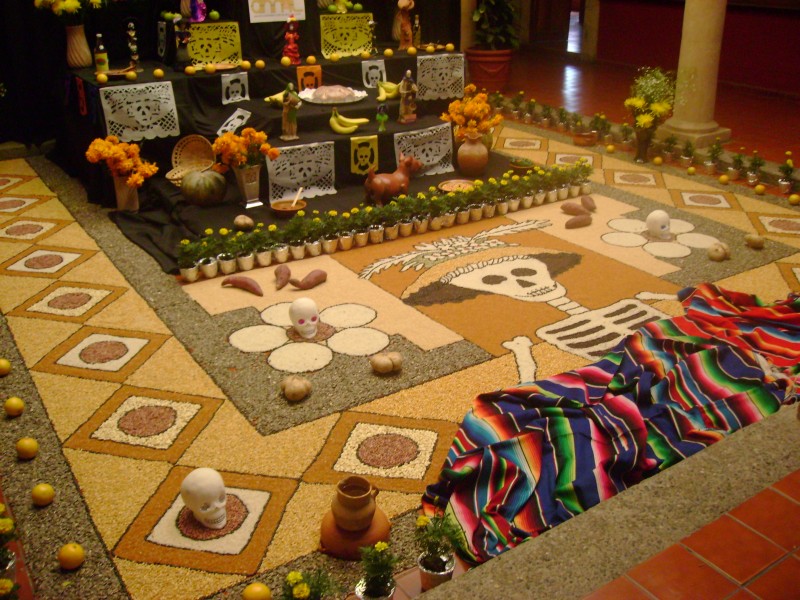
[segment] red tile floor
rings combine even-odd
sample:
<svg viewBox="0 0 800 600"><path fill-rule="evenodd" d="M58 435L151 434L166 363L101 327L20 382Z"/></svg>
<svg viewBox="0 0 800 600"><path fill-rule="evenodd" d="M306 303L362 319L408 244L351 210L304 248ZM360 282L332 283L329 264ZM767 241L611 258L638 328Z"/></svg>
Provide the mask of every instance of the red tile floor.
<svg viewBox="0 0 800 600"><path fill-rule="evenodd" d="M523 49L518 52L512 64L511 79L506 89L507 95L523 89L527 98L534 98L539 102L589 116L602 112L614 123L619 124L630 120L623 105L637 71L636 67L599 61L592 63L581 61L578 55L561 53L540 49ZM785 151L790 150L797 156L800 151L800 97L754 89L723 82L718 83L715 119L719 124L732 130L732 140L724 145L727 150L737 152L743 146L747 155L756 149L768 161L783 162Z"/></svg>

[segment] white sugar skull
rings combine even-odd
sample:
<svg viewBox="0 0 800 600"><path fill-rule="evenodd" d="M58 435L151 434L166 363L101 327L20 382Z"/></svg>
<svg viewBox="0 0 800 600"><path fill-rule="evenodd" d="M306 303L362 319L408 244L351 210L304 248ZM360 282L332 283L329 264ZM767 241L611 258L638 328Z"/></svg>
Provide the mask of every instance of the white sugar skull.
<svg viewBox="0 0 800 600"><path fill-rule="evenodd" d="M646 224L649 236L653 239L662 240L672 240L672 235L670 229L670 218L667 212L663 210L654 210L646 217Z"/></svg>
<svg viewBox="0 0 800 600"><path fill-rule="evenodd" d="M316 336L319 320L319 312L316 304L311 298L303 297L292 302L289 309L289 315L294 329L300 336L306 339L311 339Z"/></svg>
<svg viewBox="0 0 800 600"><path fill-rule="evenodd" d="M190 509L197 520L206 527L212 529L222 529L227 524L226 499L226 489L221 475L213 469L204 467L195 469L185 477L181 485L181 496L186 506Z"/></svg>
<svg viewBox="0 0 800 600"><path fill-rule="evenodd" d="M447 275L442 281L463 288L504 295L527 302L547 302L566 296L566 289L552 278L547 265L538 259L527 256L513 256L490 259L462 267Z"/></svg>

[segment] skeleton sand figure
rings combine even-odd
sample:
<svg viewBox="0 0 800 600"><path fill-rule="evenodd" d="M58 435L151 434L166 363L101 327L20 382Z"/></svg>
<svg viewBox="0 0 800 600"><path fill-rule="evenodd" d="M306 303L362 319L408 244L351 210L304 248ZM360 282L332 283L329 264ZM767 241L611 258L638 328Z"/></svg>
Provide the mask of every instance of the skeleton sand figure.
<svg viewBox="0 0 800 600"><path fill-rule="evenodd" d="M185 477L181 485L180 493L185 504L192 512L195 518L204 526L211 529L223 529L227 523L227 515L226 506L227 498L226 489L221 475L213 469L204 467L195 469Z"/></svg>
<svg viewBox="0 0 800 600"><path fill-rule="evenodd" d="M311 298L303 297L292 302L289 309L289 314L294 330L303 338L308 339L312 339L316 336L319 323L319 312L316 304Z"/></svg>

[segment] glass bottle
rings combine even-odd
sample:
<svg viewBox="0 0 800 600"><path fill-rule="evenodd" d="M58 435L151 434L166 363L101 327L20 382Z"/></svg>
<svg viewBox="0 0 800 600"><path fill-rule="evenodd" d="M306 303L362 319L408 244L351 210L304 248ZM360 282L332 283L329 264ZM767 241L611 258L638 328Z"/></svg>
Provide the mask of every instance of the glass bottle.
<svg viewBox="0 0 800 600"><path fill-rule="evenodd" d="M102 33L96 33L96 41L93 54L94 58L95 72L108 72L109 70L108 55L104 45Z"/></svg>

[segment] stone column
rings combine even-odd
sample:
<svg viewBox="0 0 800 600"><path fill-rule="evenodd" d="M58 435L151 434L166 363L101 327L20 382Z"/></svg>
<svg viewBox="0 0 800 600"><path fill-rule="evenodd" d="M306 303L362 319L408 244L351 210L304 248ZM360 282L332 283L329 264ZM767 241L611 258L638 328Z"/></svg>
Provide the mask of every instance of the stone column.
<svg viewBox="0 0 800 600"><path fill-rule="evenodd" d="M475 41L475 25L472 19L472 15L477 6L477 0L461 0L461 15L460 38L460 48L462 51L474 45Z"/></svg>
<svg viewBox="0 0 800 600"><path fill-rule="evenodd" d="M720 127L714 118L719 61L727 0L686 0L685 4L673 116L660 128L658 137L662 138L672 134L683 140L689 139L698 147L710 145L718 136L723 142L731 138L731 129Z"/></svg>

